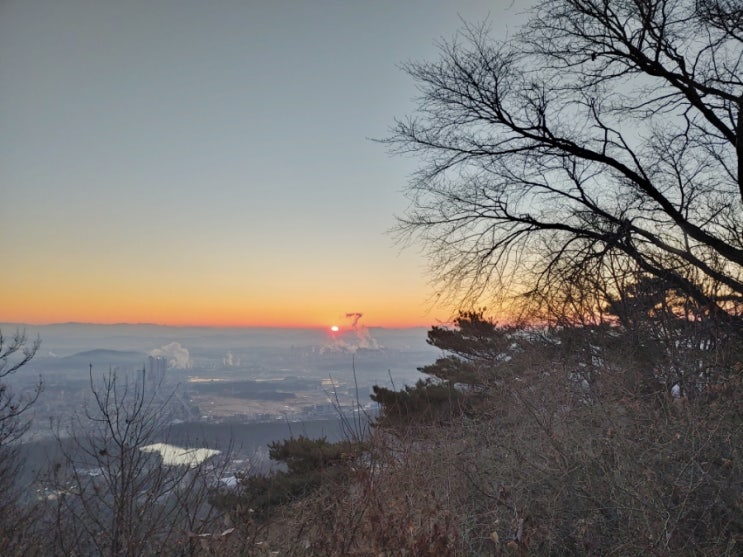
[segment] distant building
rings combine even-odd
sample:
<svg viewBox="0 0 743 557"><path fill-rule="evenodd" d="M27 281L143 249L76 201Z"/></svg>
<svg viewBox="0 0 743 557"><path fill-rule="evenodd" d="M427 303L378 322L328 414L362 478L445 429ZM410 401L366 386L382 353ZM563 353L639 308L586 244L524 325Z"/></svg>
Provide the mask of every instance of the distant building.
<svg viewBox="0 0 743 557"><path fill-rule="evenodd" d="M159 357L149 356L146 367L146 379L149 384L156 387L163 383L165 379L166 372L168 365L168 360L163 357Z"/></svg>

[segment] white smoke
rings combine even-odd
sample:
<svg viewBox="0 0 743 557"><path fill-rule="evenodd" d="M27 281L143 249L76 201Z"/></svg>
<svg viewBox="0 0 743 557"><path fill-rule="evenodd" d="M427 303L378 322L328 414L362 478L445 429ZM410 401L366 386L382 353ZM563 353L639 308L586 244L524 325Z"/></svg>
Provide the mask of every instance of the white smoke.
<svg viewBox="0 0 743 557"><path fill-rule="evenodd" d="M371 335L369 330L366 326L358 324L363 315L362 313L348 313L345 317L353 319L352 330L356 337L356 344L357 348L375 350L380 348L379 343Z"/></svg>
<svg viewBox="0 0 743 557"><path fill-rule="evenodd" d="M182 369L188 369L192 367L192 364L189 351L178 342L172 342L149 352L149 355L156 358L159 357L167 358L169 368Z"/></svg>
<svg viewBox="0 0 743 557"><path fill-rule="evenodd" d="M236 367L240 365L240 358L233 355L231 351L228 351L223 358L223 365L226 367Z"/></svg>
<svg viewBox="0 0 743 557"><path fill-rule="evenodd" d="M350 325L341 329L341 333L334 335L332 343L322 348L320 352L331 351L342 351L354 353L360 349L377 350L381 348L377 340L373 338L368 328L359 322L364 315L359 312L350 312L345 315L346 319L351 321Z"/></svg>

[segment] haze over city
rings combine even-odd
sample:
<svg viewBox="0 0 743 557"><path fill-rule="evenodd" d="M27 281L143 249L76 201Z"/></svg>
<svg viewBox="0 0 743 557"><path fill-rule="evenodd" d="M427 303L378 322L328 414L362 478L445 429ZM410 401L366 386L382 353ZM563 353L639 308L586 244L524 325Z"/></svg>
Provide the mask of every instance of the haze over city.
<svg viewBox="0 0 743 557"><path fill-rule="evenodd" d="M389 155L385 147L371 139L386 137L395 117L407 114L417 90L399 66L406 61L434 56L437 40L450 39L463 22L487 19L505 37L526 7L510 1L323 2L174 2L97 2L69 1L11 1L0 4L0 74L4 89L0 106L0 185L3 197L0 215L3 269L0 292L0 322L35 324L71 322L225 326L327 327L341 325L346 313L363 312L367 326L425 326L451 317L453 308L437 303L418 246L400 247L389 232L408 204L402 192L416 161Z"/></svg>

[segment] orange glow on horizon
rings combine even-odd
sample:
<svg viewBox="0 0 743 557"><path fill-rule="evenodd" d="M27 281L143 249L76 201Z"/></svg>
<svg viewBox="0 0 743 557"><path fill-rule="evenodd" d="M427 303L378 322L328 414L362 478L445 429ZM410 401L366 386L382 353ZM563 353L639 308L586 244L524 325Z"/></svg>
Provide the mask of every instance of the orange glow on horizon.
<svg viewBox="0 0 743 557"><path fill-rule="evenodd" d="M171 320L165 321L141 319L87 319L83 317L77 318L39 318L35 319L13 318L2 317L0 323L16 324L38 326L73 323L95 325L152 325L169 327L220 328L265 328L288 329L317 329L328 330L332 333L337 333L342 330L337 327L328 329L327 325L306 321L293 321L259 320L231 321L209 320L191 320L179 321ZM432 319L416 321L410 320L378 321L360 324L365 327L394 329L427 328L433 325L440 324L443 320Z"/></svg>
<svg viewBox="0 0 743 557"><path fill-rule="evenodd" d="M31 325L42 325L64 323L79 323L109 325L114 324L148 324L179 327L203 327L248 328L253 327L321 329L336 333L343 329L338 325L327 326L328 322L332 323L343 319L344 311L319 311L315 308L308 308L306 312L301 312L290 309L274 308L261 311L241 311L235 310L217 313L184 310L178 311L165 311L166 308L151 308L131 307L126 310L101 306L84 308L78 306L72 311L62 308L10 308L6 306L0 312L0 323L15 323ZM412 318L381 309L377 312L367 311L359 324L366 327L403 328L428 327L446 320L441 316L418 311L419 316Z"/></svg>
<svg viewBox="0 0 743 557"><path fill-rule="evenodd" d="M352 310L364 313L359 324L366 327L404 328L427 327L449 321L455 312L446 308L430 308L416 293L397 289L391 285L372 290L373 284L351 282L331 285L287 282L271 289L264 285L244 284L236 278L229 281L201 282L189 277L161 282L149 277L114 281L109 277L87 277L72 273L68 275L35 272L10 281L6 288L0 290L0 323L15 323L33 325L62 323L119 324L149 324L182 327L257 327L327 329L334 323L341 331L349 323L348 312Z"/></svg>

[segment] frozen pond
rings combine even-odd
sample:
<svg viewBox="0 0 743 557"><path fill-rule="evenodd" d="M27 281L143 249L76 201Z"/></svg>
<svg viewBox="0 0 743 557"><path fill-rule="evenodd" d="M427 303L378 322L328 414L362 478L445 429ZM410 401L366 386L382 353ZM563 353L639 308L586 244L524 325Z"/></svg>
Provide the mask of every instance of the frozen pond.
<svg viewBox="0 0 743 557"><path fill-rule="evenodd" d="M144 452L156 452L160 454L164 464L169 466L182 465L196 467L209 458L220 453L219 450L203 448L184 448L164 443L157 443L140 448Z"/></svg>

